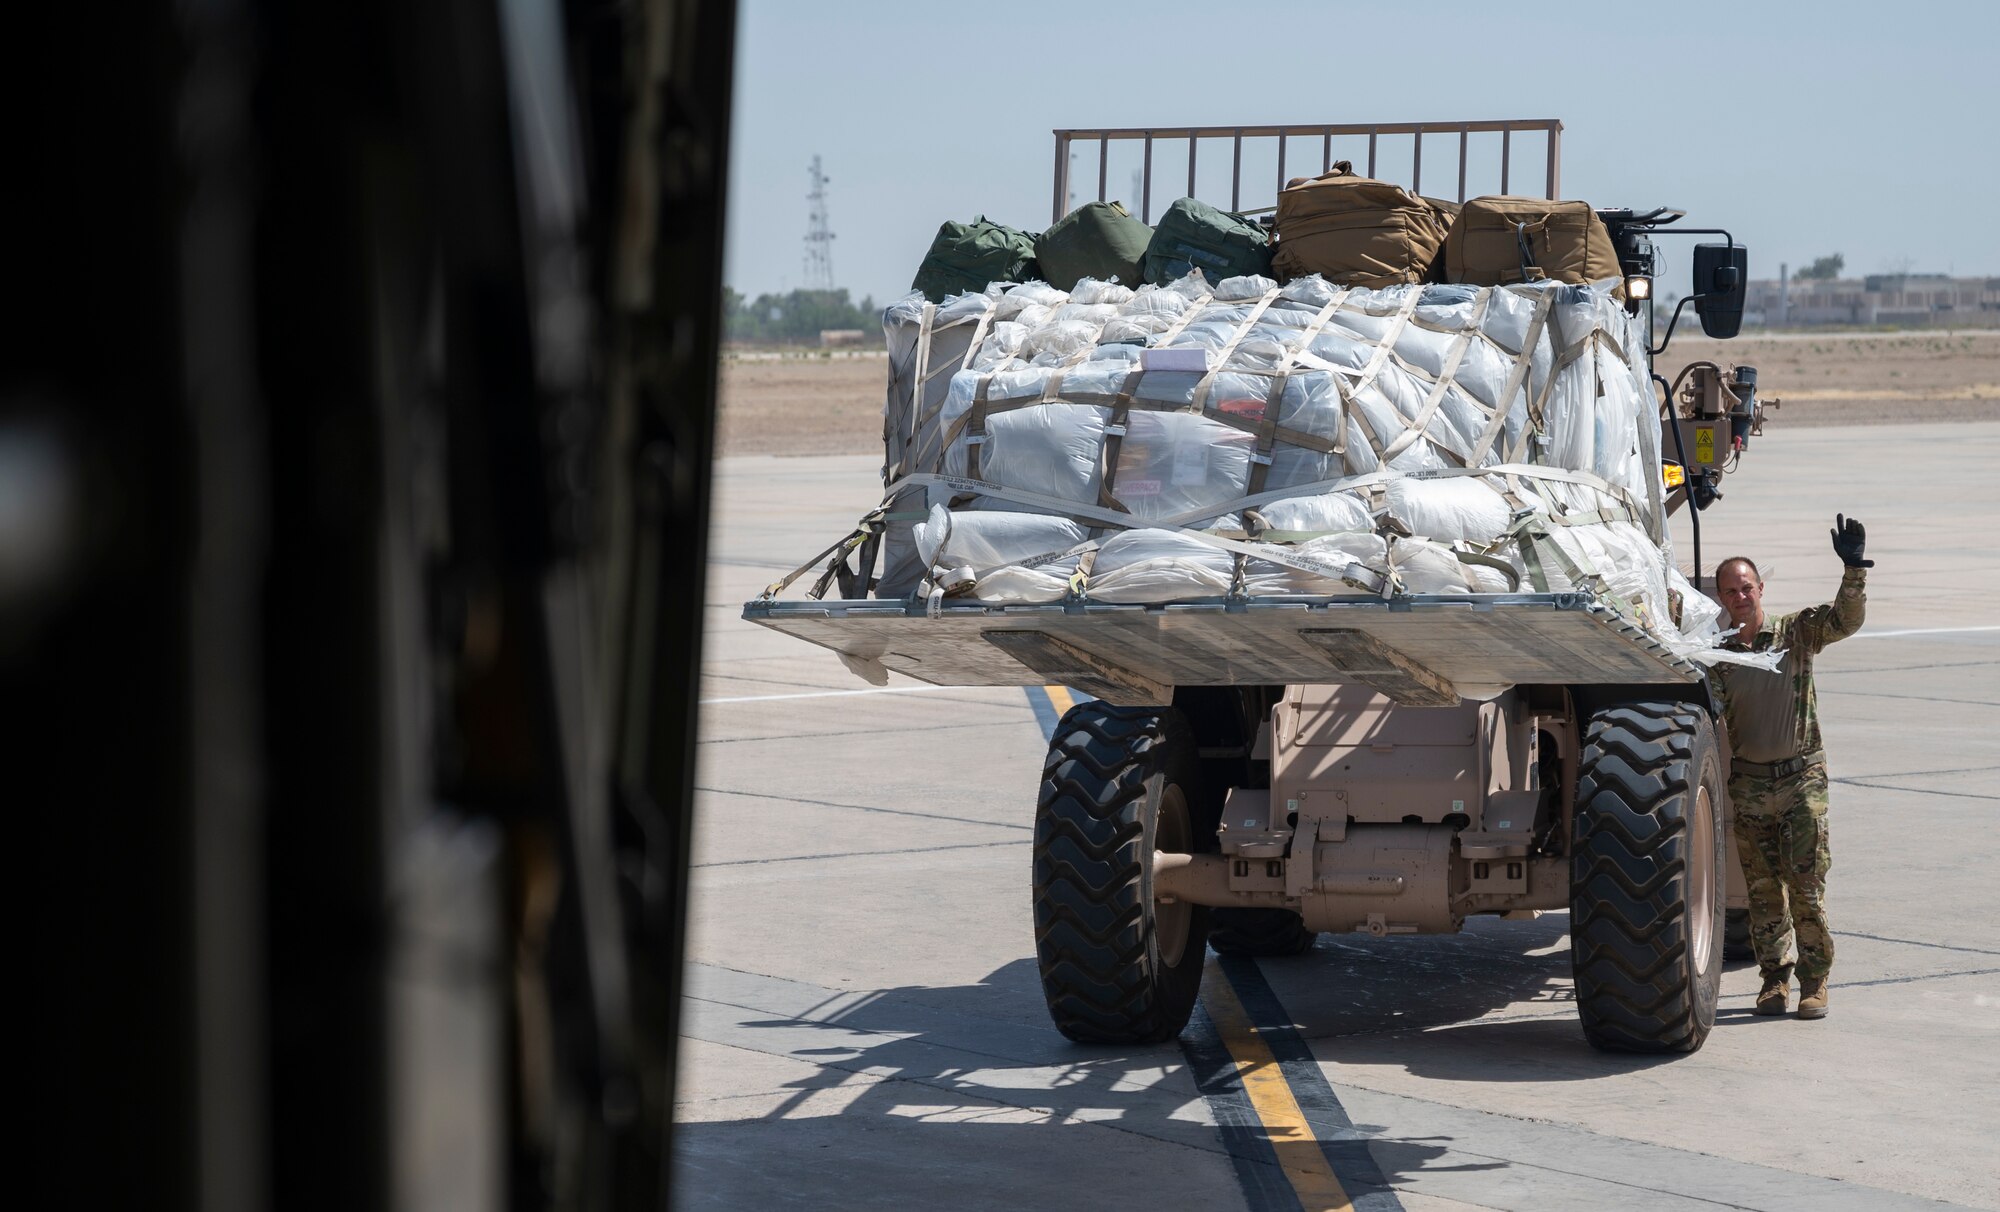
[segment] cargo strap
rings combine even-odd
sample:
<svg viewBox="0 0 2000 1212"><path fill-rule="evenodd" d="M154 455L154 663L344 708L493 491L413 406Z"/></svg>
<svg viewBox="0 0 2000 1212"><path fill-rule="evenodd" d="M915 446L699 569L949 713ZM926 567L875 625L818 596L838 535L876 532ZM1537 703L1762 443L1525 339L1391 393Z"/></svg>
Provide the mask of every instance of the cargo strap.
<svg viewBox="0 0 2000 1212"><path fill-rule="evenodd" d="M1254 327L1261 316L1281 294L1281 289L1274 287L1263 294L1215 357L1212 366L1197 385L1191 400L1192 411L1204 412L1216 378L1222 373L1237 346Z"/></svg>
<svg viewBox="0 0 2000 1212"><path fill-rule="evenodd" d="M1087 359L1096 350L1093 344L1086 346L1052 371L1045 379L1040 396L1007 400L996 410L989 396L992 381L1000 371L996 368L982 374L977 384L972 405L945 443L947 447L959 431L964 431L968 475L978 479L982 448L990 438L985 428L988 417L994 411L1003 411L1058 402L1063 381L1069 371Z"/></svg>
<svg viewBox="0 0 2000 1212"><path fill-rule="evenodd" d="M1468 466L1476 466L1486 458L1502 430L1511 411L1513 398L1521 389L1531 369L1534 352L1539 344L1541 334L1553 305L1554 291L1542 291L1539 295L1520 350L1515 356L1513 365L1502 391L1495 398L1495 408L1491 419L1475 444L1467 460Z"/></svg>
<svg viewBox="0 0 2000 1212"><path fill-rule="evenodd" d="M1264 491L1280 429L1278 421L1290 376L1299 364L1299 356L1306 351L1351 292L1351 288L1342 288L1322 307L1281 360L1266 397L1263 413L1256 431L1256 446L1252 454L1247 489L1249 496ZM1343 407L1339 414L1342 419L1330 454L1344 454L1345 411Z"/></svg>
<svg viewBox="0 0 2000 1212"><path fill-rule="evenodd" d="M1554 563L1574 588L1586 590L1623 620L1645 630L1644 623L1631 603L1611 592L1603 576L1585 560L1576 559L1557 542L1549 531L1547 515L1526 512L1516 517L1508 533L1516 539L1530 582L1538 592L1551 592L1549 578L1542 560Z"/></svg>
<svg viewBox="0 0 2000 1212"><path fill-rule="evenodd" d="M923 308L911 379L911 393L908 408L910 423L903 452L885 470L885 483L895 478L903 469L903 464L908 456L908 444L915 439L920 430L919 414L923 402L926 370L928 366L937 306L934 302L926 302ZM968 349L976 347L977 340Z"/></svg>
<svg viewBox="0 0 2000 1212"><path fill-rule="evenodd" d="M1814 752L1771 763L1759 763L1741 759L1733 759L1731 763L1731 775L1773 779L1787 778L1797 774L1812 765L1825 762L1823 752Z"/></svg>
<svg viewBox="0 0 2000 1212"><path fill-rule="evenodd" d="M816 600L822 597L829 586L839 575L849 554L883 532L888 503L882 504L861 518L854 531L821 551L779 580L768 585L759 597L760 601L772 601L787 587L824 558L831 557L825 570L809 592L809 596Z"/></svg>
<svg viewBox="0 0 2000 1212"><path fill-rule="evenodd" d="M978 433L983 444L985 421L997 414L1054 402L1045 398L1049 389L1046 384L1034 394L996 400L975 398L974 408L959 416L944 435L944 448L948 448L970 432ZM1126 411L1189 413L1195 412L1188 404L1167 400L1137 399L1136 386L1108 399L1095 393L1066 396L1062 402L1115 408L1122 397ZM1305 431L1277 426L1275 432L1277 442L1322 454L1344 454L1345 444L1339 439L1327 439ZM1198 413L1203 417L1234 429L1255 434L1261 431L1262 421L1209 408ZM978 430L974 430L974 411L978 414ZM983 376L979 390L985 388L988 379ZM1342 431L1345 425L1343 410Z"/></svg>
<svg viewBox="0 0 2000 1212"><path fill-rule="evenodd" d="M1173 325L1153 341L1151 348L1162 348L1168 346L1198 316L1201 311L1212 299L1212 292L1205 291L1189 303L1187 307L1176 319Z"/></svg>
<svg viewBox="0 0 2000 1212"><path fill-rule="evenodd" d="M934 320L937 304L927 304L923 327L919 337L920 348L913 377L911 408L916 410L928 395L930 382L941 375L952 376L968 368L984 340L996 310L991 304L981 312L974 323L974 330L965 350L954 365L949 363L934 370L929 365L936 330ZM940 393L937 403L918 412L908 440L912 442L931 425L949 397L949 381L948 376L946 389ZM967 322L966 317L961 317L945 327L956 327ZM908 468L900 466L891 477Z"/></svg>
<svg viewBox="0 0 2000 1212"><path fill-rule="evenodd" d="M1105 426L1101 457L1098 506L1129 514L1129 508L1116 498L1114 491L1122 445L1126 432L1133 395L1144 373L1142 364L1135 363L1114 399L1111 412Z"/></svg>
<svg viewBox="0 0 2000 1212"><path fill-rule="evenodd" d="M1426 428L1449 390L1454 384L1457 371L1474 340L1481 336L1480 327L1492 296L1492 287L1479 290L1471 319L1455 340L1442 365L1430 394L1415 416L1405 421L1405 431L1381 453L1383 463L1389 462L1421 438L1430 438ZM1455 458L1460 457L1431 437L1433 445Z"/></svg>
<svg viewBox="0 0 2000 1212"><path fill-rule="evenodd" d="M1130 514L1080 504L1021 490L1001 488L948 476L921 474L904 478L898 485L942 485L963 492L1046 508L1082 520L1120 529L1152 528L1173 530L1219 550L1237 552L1378 592L1384 588L1381 576L1355 561L1340 564L1320 557L1264 546L1256 546L1200 531L1180 523L1136 518ZM766 592L773 596L800 573L796 572ZM838 543L802 567L799 572L842 545Z"/></svg>
<svg viewBox="0 0 2000 1212"><path fill-rule="evenodd" d="M1577 484L1605 493L1630 508L1634 508L1628 493L1590 473L1535 466L1502 464L1487 467L1434 469L1409 473L1386 470L1268 490L1253 497L1247 496L1152 520L1035 492L962 477L935 473L918 473L904 477L888 489L891 497L904 487L946 487L958 494L979 496L1031 506L1054 514L1119 528L1183 529L1197 522L1295 496L1320 495L1381 485L1398 478L1421 479L1504 476Z"/></svg>
<svg viewBox="0 0 2000 1212"><path fill-rule="evenodd" d="M1545 434L1543 423L1548 399L1565 370L1602 347L1616 348L1601 328L1593 327L1592 332L1557 355L1541 388L1528 405L1528 420L1508 457L1508 461L1517 462L1524 457L1531 436ZM1592 361L1592 398L1602 395L1602 382ZM1622 362L1624 356L1621 351L1618 356Z"/></svg>
<svg viewBox="0 0 2000 1212"><path fill-rule="evenodd" d="M1370 386L1392 354L1394 346L1422 298L1422 286L1406 287L1406 297L1394 314L1391 324L1382 337L1376 340L1373 355L1349 388L1356 394Z"/></svg>

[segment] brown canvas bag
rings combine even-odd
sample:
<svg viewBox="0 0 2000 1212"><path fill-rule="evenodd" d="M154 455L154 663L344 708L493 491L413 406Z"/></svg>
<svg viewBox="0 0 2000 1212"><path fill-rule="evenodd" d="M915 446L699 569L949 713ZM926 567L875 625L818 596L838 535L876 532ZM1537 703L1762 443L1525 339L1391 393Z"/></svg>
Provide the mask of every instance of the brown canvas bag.
<svg viewBox="0 0 2000 1212"><path fill-rule="evenodd" d="M1623 277L1607 227L1587 202L1512 196L1484 196L1465 202L1444 243L1444 281L1472 285L1499 285L1544 279L1578 284Z"/></svg>
<svg viewBox="0 0 2000 1212"><path fill-rule="evenodd" d="M1340 161L1326 174L1291 185L1279 193L1276 223L1277 245L1272 268L1284 280L1319 273L1335 284L1375 288L1422 281L1436 256L1449 226L1438 209L1426 200L1391 183L1354 175L1350 162Z"/></svg>

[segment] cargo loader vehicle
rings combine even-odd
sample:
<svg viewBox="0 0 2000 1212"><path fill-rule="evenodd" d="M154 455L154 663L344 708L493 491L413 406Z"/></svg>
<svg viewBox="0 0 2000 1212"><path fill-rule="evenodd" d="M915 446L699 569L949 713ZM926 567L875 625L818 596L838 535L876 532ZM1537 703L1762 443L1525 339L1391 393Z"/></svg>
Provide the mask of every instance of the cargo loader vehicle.
<svg viewBox="0 0 2000 1212"><path fill-rule="evenodd" d="M1320 933L1358 932L1377 937L1457 932L1475 915L1517 920L1568 911L1578 1017L1591 1045L1620 1052L1694 1052L1714 1023L1730 885L1742 886L1728 841L1727 762L1719 710L1701 666L1587 585L1465 593L1347 592L1308 597L1223 594L1136 605L1071 594L1058 601L1004 604L944 595L866 598L879 531L865 526L832 552L817 592L840 583L840 597L781 602L775 590L745 607L745 618L838 652L849 667L879 683L890 670L942 686L1065 685L1091 695L1060 719L1042 767L1033 846L1033 919L1041 977L1054 1025L1076 1041L1117 1044L1167 1041L1185 1026L1197 997L1206 952L1276 957L1307 953ZM1699 512L1713 504L1764 415L1753 368L1696 363L1670 382L1651 366L1690 304L1710 337L1734 337L1741 318L1748 254L1730 237L1695 247L1692 290L1671 313L1652 320L1660 237L1682 233L1679 211L1597 210L1614 243L1625 307L1645 317L1647 376L1657 390L1659 429L1644 440L1661 476L1655 523L1688 504L1700 569ZM1056 217L1063 215L1076 149L1096 145L1102 198L1108 146L1129 139L1146 146L1140 217L1152 210L1154 144L1186 140L1192 193L1194 147L1234 146L1230 210L1240 208L1244 143L1275 137L1281 150L1366 140L1370 161L1396 137L1424 142L1458 141L1457 196L1465 198L1469 141L1497 135L1503 146L1546 137L1545 194L1557 198L1561 124L1556 121L1057 132Z"/></svg>

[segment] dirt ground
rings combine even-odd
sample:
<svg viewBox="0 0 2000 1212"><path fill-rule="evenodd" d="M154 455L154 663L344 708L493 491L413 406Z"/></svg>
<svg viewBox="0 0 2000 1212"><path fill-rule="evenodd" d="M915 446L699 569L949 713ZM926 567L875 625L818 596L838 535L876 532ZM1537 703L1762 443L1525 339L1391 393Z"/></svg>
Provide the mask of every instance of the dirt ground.
<svg viewBox="0 0 2000 1212"><path fill-rule="evenodd" d="M1877 333L1749 335L1726 343L1678 335L1657 365L1670 379L1690 361L1712 360L1726 366L1748 364L1759 368L1761 396L1782 401L1772 424L1803 427L2000 419L2000 331L1950 333ZM822 455L880 453L887 364L885 353L841 353L826 357L815 352L801 355L726 354L722 362L718 451L722 454Z"/></svg>

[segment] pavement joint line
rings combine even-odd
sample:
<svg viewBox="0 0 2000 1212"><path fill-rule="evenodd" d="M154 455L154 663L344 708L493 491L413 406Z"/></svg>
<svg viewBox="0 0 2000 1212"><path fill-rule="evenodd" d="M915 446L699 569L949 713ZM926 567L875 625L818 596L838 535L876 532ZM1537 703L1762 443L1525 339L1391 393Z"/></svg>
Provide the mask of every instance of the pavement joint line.
<svg viewBox="0 0 2000 1212"><path fill-rule="evenodd" d="M1907 977L1896 977L1859 981L1833 982L1833 987L1866 987L1905 984L1946 978L1979 976L2000 973L2000 968L1990 968L1955 972L1948 972L1916 975Z"/></svg>
<svg viewBox="0 0 2000 1212"><path fill-rule="evenodd" d="M1376 1027L1354 1030L1301 1034L1307 1041L1323 1041L1333 1044L1402 1035L1439 1034L1463 1028L1535 1022L1563 1023L1574 1019L1576 1011L1572 1008L1545 1012L1498 1015L1494 1014L1444 1023L1414 1023ZM1989 975L2000 969L1977 970L1928 973L1863 980L1838 980L1833 982L1835 988L1852 988L1902 984L1965 976ZM1754 991L1746 991L1740 994L1723 994L1722 1004L1734 1007L1738 1002L1746 1010L1754 1004Z"/></svg>
<svg viewBox="0 0 2000 1212"><path fill-rule="evenodd" d="M874 850L754 859L733 860L691 864L691 869L706 869L801 862L862 857L878 857L1021 845L1016 841L956 844L944 846L887 850Z"/></svg>
<svg viewBox="0 0 2000 1212"><path fill-rule="evenodd" d="M1855 778L1882 779L1911 777L2000 770L2000 765L1987 765L1970 767L1898 772L1891 772L1845 776Z"/></svg>
<svg viewBox="0 0 2000 1212"><path fill-rule="evenodd" d="M1744 1162L1716 1154L1602 1133L1584 1124L1538 1116L1517 1115L1471 1107L1419 1095L1353 1083L1354 1088L1379 1097L1408 1101L1451 1111L1552 1128L1624 1144L1641 1144L1652 1149L1809 1179L1838 1183L1843 1187L1864 1191L1882 1190L1897 1196L1910 1194L1781 1168L1758 1162ZM1633 1183L1603 1174L1511 1159L1469 1150L1452 1149L1452 1153L1499 1162L1506 1166L1562 1175L1643 1191L1668 1194L1679 1199L1749 1212L1765 1212L1760 1207L1719 1200L1658 1186ZM1923 1196L1909 1196L1945 1207L1961 1207ZM1371 1138L1387 1144L1401 1143L1398 1138L1377 1135Z"/></svg>
<svg viewBox="0 0 2000 1212"><path fill-rule="evenodd" d="M998 827L1032 832L1034 826L1007 822L990 821L874 806L858 805L766 793L733 790L719 787L695 786L695 791L767 799L802 804L910 817L931 820Z"/></svg>
<svg viewBox="0 0 2000 1212"><path fill-rule="evenodd" d="M1978 800L2000 800L2000 796L1895 786L1888 784L1867 782L1857 778L1842 777L1830 779L1830 782L1876 789L1892 790L1912 794L1943 796L1958 798L1968 798Z"/></svg>
<svg viewBox="0 0 2000 1212"><path fill-rule="evenodd" d="M1841 696L1955 704L2000 707L2000 701L1970 700L1933 696L1908 695L1861 690L1826 689L1822 693L1831 696Z"/></svg>
<svg viewBox="0 0 2000 1212"><path fill-rule="evenodd" d="M1898 638L1911 636L2000 632L2000 625L1984 625L1980 626L1937 628L1914 628L1887 630L1871 632L1864 630L1848 637L1848 640Z"/></svg>
<svg viewBox="0 0 2000 1212"><path fill-rule="evenodd" d="M2000 951L1915 940L1893 938L1852 931L1833 930L1835 936L1859 938L1882 942L1975 954L2000 956Z"/></svg>
<svg viewBox="0 0 2000 1212"><path fill-rule="evenodd" d="M2000 664L2000 660L1992 661L1945 662L1923 664L1911 666L1877 667L1854 669L1815 669L1815 677L1843 676L1887 672L1906 672L1940 668L1961 669L1982 668Z"/></svg>

